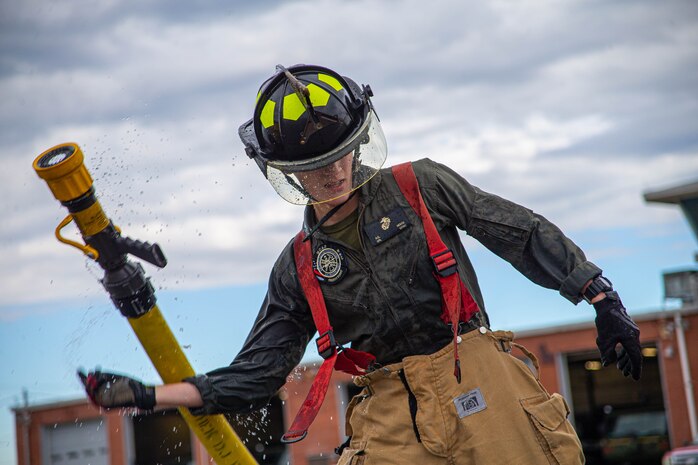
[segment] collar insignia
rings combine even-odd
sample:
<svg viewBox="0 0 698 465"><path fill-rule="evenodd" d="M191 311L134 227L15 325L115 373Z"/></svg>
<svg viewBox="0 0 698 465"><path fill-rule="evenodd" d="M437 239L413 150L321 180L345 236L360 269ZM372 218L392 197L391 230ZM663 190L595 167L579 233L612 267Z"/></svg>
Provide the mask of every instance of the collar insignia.
<svg viewBox="0 0 698 465"><path fill-rule="evenodd" d="M381 216L378 220L365 224L363 228L365 234L373 246L377 246L394 237L411 226L411 224L404 211L398 207Z"/></svg>

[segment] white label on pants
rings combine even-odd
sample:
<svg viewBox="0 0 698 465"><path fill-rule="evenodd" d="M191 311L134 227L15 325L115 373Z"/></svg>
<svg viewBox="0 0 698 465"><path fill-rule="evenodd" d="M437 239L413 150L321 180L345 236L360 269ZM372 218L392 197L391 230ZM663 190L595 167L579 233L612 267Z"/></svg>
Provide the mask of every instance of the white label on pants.
<svg viewBox="0 0 698 465"><path fill-rule="evenodd" d="M465 417L484 410L487 406L479 388L473 390L454 399L454 403L460 419Z"/></svg>

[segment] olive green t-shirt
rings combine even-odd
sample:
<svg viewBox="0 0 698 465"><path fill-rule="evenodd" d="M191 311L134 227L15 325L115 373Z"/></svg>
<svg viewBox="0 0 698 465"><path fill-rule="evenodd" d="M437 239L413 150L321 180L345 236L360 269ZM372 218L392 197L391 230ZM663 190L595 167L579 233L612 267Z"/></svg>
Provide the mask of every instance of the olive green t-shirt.
<svg viewBox="0 0 698 465"><path fill-rule="evenodd" d="M358 251L362 251L359 234L357 225L358 221L358 209L357 209L338 223L328 226L322 226L321 229L324 233L337 240L349 245L349 246Z"/></svg>

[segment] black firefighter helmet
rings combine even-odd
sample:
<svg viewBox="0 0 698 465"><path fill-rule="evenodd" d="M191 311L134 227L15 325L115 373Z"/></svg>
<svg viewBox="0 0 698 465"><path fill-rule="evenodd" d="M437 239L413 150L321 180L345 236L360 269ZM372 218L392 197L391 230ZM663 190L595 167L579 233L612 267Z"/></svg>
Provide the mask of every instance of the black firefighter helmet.
<svg viewBox="0 0 698 465"><path fill-rule="evenodd" d="M355 82L327 68L313 65L295 65L288 68L278 65L274 75L263 83L258 93L253 118L240 127L239 132L247 153L257 164L280 196L293 204L308 204L325 202L343 196L365 184L385 162L387 147L381 127L370 100L372 93L368 86L359 87ZM307 185L307 173L325 168L351 155L351 180L342 191L333 196L314 197Z"/></svg>

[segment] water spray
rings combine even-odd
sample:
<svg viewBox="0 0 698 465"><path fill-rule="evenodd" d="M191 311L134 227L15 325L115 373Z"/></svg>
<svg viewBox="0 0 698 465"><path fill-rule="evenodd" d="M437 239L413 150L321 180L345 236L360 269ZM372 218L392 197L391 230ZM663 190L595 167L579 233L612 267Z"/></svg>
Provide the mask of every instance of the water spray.
<svg viewBox="0 0 698 465"><path fill-rule="evenodd" d="M129 254L161 268L168 263L159 245L131 239L121 235L121 231L106 215L97 199L92 178L85 165L82 150L74 143L64 143L53 147L40 154L33 162L34 170L47 184L54 196L70 213L56 228L55 235L59 241L77 248L89 258L96 261L105 272L101 282L114 304L127 319L151 361L165 383L175 383L196 374L156 304L155 291L141 264L129 261ZM178 411L218 465L256 465L257 463L223 415L193 416L187 408L179 407ZM74 221L84 239L84 244L62 237L61 230Z"/></svg>

